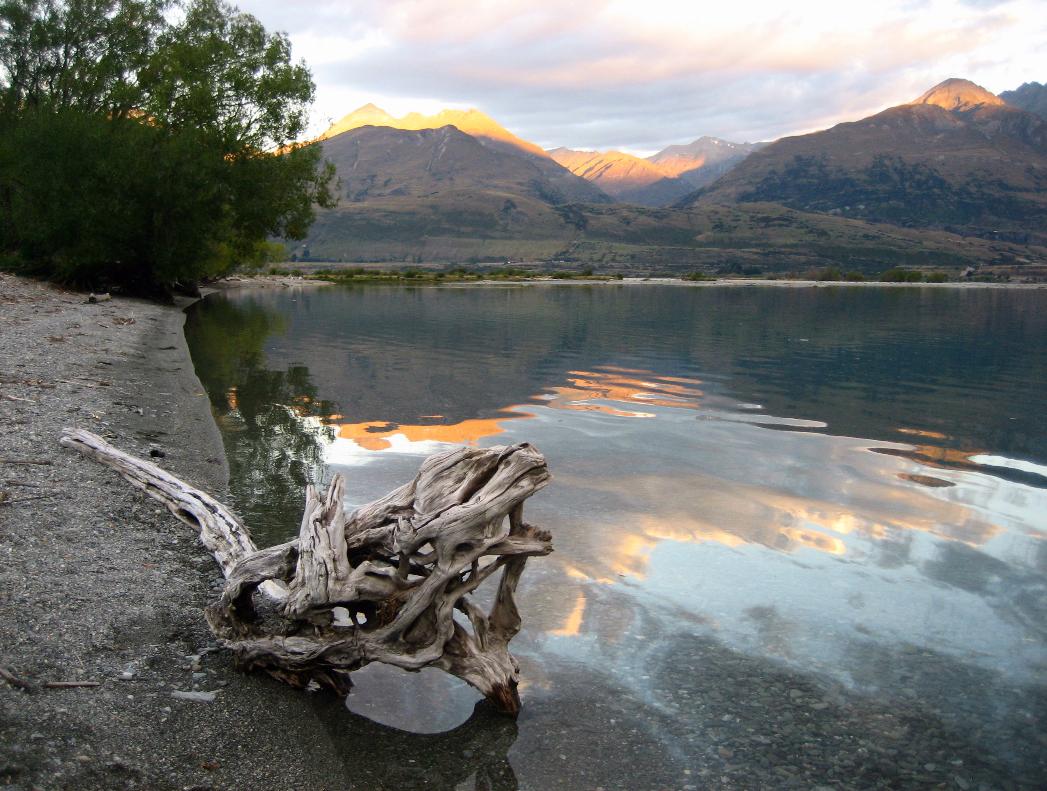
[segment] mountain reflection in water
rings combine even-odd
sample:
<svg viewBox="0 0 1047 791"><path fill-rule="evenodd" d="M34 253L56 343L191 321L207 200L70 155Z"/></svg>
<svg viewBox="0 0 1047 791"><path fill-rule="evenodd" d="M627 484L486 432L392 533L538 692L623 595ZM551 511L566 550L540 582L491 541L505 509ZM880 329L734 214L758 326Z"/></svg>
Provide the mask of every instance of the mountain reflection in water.
<svg viewBox="0 0 1047 791"><path fill-rule="evenodd" d="M410 479L423 456L455 444L533 443L547 455L555 483L528 504L528 519L553 531L556 553L529 565L521 590L524 630L514 643L526 680L520 736L509 756L522 787L684 788L753 764L733 759L740 738L780 739L794 721L777 696L785 696L829 755L839 755L844 732L913 757L916 774L900 774L897 783L944 782L1027 783L1047 771L1039 733L1047 732L1047 698L1041 676L1047 664L1047 428L1042 419L1047 380L1047 291L615 288L375 289L243 292L208 298L190 310L186 335L228 447L234 502L263 543L282 541L297 530L304 481L321 481L334 468L347 474L349 506L359 505ZM622 743L652 755L648 785L621 785L636 756L607 757ZM740 695L711 720L720 699L706 673ZM536 723L567 735L553 744ZM764 712L762 721L738 714L747 705ZM540 744L563 765L535 758ZM750 735L727 736L744 720Z"/></svg>

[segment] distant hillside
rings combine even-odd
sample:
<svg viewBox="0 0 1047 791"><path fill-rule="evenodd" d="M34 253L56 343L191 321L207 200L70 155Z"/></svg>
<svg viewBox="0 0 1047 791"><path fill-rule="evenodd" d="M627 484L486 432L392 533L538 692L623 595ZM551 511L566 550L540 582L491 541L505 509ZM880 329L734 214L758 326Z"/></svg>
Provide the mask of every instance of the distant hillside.
<svg viewBox="0 0 1047 791"><path fill-rule="evenodd" d="M692 189L699 189L710 184L733 168L754 152L766 146L766 143L736 143L712 137L701 137L688 144L670 146L647 159L655 165L667 176L680 178L687 182Z"/></svg>
<svg viewBox="0 0 1047 791"><path fill-rule="evenodd" d="M592 202L607 202L608 198L587 182L574 176L554 162L505 152L482 144L473 137L452 126L414 131L368 126L337 135L322 142L325 157L335 164L341 184L341 194L344 200L359 202L381 197L412 196L431 196L444 191L464 189L523 195L553 204L583 199Z"/></svg>
<svg viewBox="0 0 1047 791"><path fill-rule="evenodd" d="M1010 105L1037 115L1043 119L1047 119L1047 85L1043 85L1037 82L1030 82L1022 85L1018 89L1001 93L1000 98Z"/></svg>
<svg viewBox="0 0 1047 791"><path fill-rule="evenodd" d="M978 239L966 239L938 231L903 229L830 215L799 212L774 204L706 204L686 210L620 205L552 205L530 197L453 189L427 197L393 196L340 204L335 210L320 212L304 245L296 245L292 251L313 261L424 263L455 263L547 261L551 267L594 266L604 271L647 272L726 271L779 272L831 266L877 273L893 266L956 267L1012 264L1020 267L1047 265L1047 249L1024 247Z"/></svg>
<svg viewBox="0 0 1047 791"><path fill-rule="evenodd" d="M782 139L755 153L719 181L684 204L702 201L731 202L777 202L798 209L838 214L913 227L939 227L965 233L1026 241L1047 239L1047 121L1005 104L1000 98L965 80L948 80L909 104L892 108L858 122L843 123L823 132Z"/></svg>
<svg viewBox="0 0 1047 791"><path fill-rule="evenodd" d="M578 151L560 147L548 152L553 159L576 175L596 185L607 194L621 202L650 206L662 206L674 202L694 190L688 183L674 177L667 176L660 167L646 160L618 151L597 152L593 151Z"/></svg>
<svg viewBox="0 0 1047 791"><path fill-rule="evenodd" d="M346 133L369 127L409 131L433 130L451 126L468 136L495 155L524 161L528 164L535 180L526 194L542 194L544 199L554 203L571 201L605 203L611 199L599 189L556 163L538 146L515 136L488 116L477 110L444 110L433 116L412 113L397 119L371 103L359 108L332 125L318 140L324 141L325 151L332 140L343 138ZM448 167L453 164L461 169L460 179L472 185L477 185L478 171L484 169L495 178L488 186L492 189L500 189L500 180L488 166L490 158L483 158L479 168L474 168L467 157L445 157L438 166L445 178L449 176ZM422 169L413 171L422 184L430 178L425 171L425 163L413 155L401 166L396 166L402 182L412 172L407 163L422 164ZM511 172L507 177L511 182L521 169L509 159L500 159ZM356 173L355 178L373 176L376 181L385 180L384 172ZM387 157L382 166L394 165ZM379 157L376 150L372 159L376 161ZM339 176L345 175L339 165Z"/></svg>

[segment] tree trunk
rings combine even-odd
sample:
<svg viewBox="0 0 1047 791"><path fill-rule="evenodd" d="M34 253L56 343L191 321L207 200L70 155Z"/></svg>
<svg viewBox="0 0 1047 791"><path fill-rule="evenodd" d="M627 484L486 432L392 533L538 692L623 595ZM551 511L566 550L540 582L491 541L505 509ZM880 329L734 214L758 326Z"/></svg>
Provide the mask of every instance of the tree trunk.
<svg viewBox="0 0 1047 791"><path fill-rule="evenodd" d="M299 538L258 551L247 529L227 507L154 464L122 452L89 431L66 429L60 442L113 468L199 532L201 542L214 556L227 580L220 599L205 611L211 630L244 670L260 669L299 688L313 682L344 694L350 687L349 673L375 660L413 671L432 665L467 681L504 712L517 715L519 668L507 645L522 627L514 593L528 557L551 553L551 535L523 522L523 502L550 481L544 457L528 443L483 449L459 448L429 457L411 482L346 516L343 511L344 478L336 474L324 494L308 486ZM489 612L482 610L470 596L482 583L498 575L497 596Z"/></svg>

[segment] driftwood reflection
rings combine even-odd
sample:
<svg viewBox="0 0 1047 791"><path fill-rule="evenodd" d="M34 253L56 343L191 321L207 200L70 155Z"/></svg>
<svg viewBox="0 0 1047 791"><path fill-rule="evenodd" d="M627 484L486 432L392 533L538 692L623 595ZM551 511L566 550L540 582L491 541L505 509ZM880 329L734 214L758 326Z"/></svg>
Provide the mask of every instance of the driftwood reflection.
<svg viewBox="0 0 1047 791"><path fill-rule="evenodd" d="M415 734L380 724L347 710L341 700L328 696L315 696L315 709L343 763L347 787L379 791L452 791L463 788L479 791L517 791L518 783L507 754L517 738L517 724L485 701L479 701L467 722L449 731L435 734Z"/></svg>

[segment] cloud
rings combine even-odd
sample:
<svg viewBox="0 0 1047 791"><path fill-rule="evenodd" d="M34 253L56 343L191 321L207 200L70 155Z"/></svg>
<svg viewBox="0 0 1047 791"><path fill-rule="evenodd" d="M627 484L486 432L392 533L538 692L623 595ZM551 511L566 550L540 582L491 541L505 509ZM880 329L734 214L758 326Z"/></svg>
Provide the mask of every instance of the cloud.
<svg viewBox="0 0 1047 791"><path fill-rule="evenodd" d="M948 76L966 76L997 92L1046 75L1034 73L1043 62L1043 41L1047 40L1047 5L1040 0L888 0L860 5L824 0L706 2L662 0L575 0L570 4L545 0L371 0L280 3L269 0L248 0L239 6L259 17L268 28L289 32L297 55L309 61L318 84L318 125L370 99L394 112L443 106L477 106L522 136L546 145L649 151L707 133L736 140L768 139L855 118L910 99Z"/></svg>

